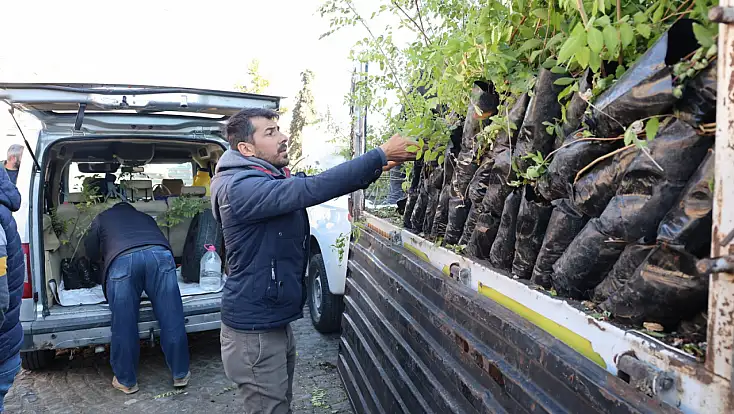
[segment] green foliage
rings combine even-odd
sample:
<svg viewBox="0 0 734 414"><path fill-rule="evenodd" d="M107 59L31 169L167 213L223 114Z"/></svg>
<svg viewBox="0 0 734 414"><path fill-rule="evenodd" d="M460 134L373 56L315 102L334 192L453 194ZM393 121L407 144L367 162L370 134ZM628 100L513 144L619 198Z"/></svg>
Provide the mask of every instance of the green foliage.
<svg viewBox="0 0 734 414"><path fill-rule="evenodd" d="M512 186L519 187L523 185L535 183L542 176L547 172L547 168L549 164L549 160L544 157L540 151L534 154L528 154L520 158L531 161L533 163L524 171L520 171L514 159L512 165L513 170L519 179L508 183Z"/></svg>
<svg viewBox="0 0 734 414"><path fill-rule="evenodd" d="M292 118L289 130L290 138L288 151L290 160L294 161L299 159L303 156L302 139L302 133L305 126L315 124L318 120L314 104L314 98L311 89L311 84L313 80L313 74L309 69L301 73L302 81L302 86L297 95Z"/></svg>
<svg viewBox="0 0 734 414"><path fill-rule="evenodd" d="M253 59L248 66L247 73L249 80L248 84L241 84L235 85L235 89L240 92L259 94L262 94L269 86L270 82L260 74L259 64L259 60Z"/></svg>
<svg viewBox="0 0 734 414"><path fill-rule="evenodd" d="M210 202L202 198L187 196L182 196L178 197L173 197L169 199L170 207L166 212L157 217L157 221L160 226L169 228L181 223L184 219L191 218L211 207Z"/></svg>

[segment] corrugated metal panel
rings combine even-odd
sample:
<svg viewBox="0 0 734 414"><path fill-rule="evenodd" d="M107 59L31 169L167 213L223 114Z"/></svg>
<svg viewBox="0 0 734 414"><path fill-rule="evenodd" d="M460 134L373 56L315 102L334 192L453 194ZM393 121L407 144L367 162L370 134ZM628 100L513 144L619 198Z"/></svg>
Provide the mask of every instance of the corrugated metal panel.
<svg viewBox="0 0 734 414"><path fill-rule="evenodd" d="M361 413L475 413L662 413L679 411L647 397L512 311L442 275L439 271L370 231L363 231L357 243L352 245L342 330L339 358L339 370L356 410Z"/></svg>

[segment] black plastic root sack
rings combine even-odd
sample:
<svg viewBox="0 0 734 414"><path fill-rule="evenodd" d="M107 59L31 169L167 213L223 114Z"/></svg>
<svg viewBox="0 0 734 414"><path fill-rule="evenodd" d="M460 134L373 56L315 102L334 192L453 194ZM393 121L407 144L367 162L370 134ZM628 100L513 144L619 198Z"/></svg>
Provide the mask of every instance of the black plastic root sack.
<svg viewBox="0 0 734 414"><path fill-rule="evenodd" d="M443 182L443 176L444 172L442 166L437 166L431 173L427 182L428 190L428 205L422 227L423 233L430 235L431 233L437 206Z"/></svg>
<svg viewBox="0 0 734 414"><path fill-rule="evenodd" d="M455 128L451 134L451 139L445 153L444 170L442 187L440 191L438 202L431 229L431 237L444 237L448 220L448 205L451 192L451 183L455 168L455 159L459 152L462 132L462 128Z"/></svg>
<svg viewBox="0 0 734 414"><path fill-rule="evenodd" d="M461 151L458 155L452 183L452 191L449 203L449 216L444 241L448 244L457 244L461 238L471 205L471 200L468 195L469 184L479 167L475 160L477 148L476 136L489 121L489 117L496 114L500 96L495 91L493 85L482 82L475 82L467 115L463 130Z"/></svg>
<svg viewBox="0 0 734 414"><path fill-rule="evenodd" d="M586 110L588 107L588 102L582 98L580 93L592 87L593 72L589 69L587 69L580 78L578 83L579 87L579 92L574 92L570 102L566 110L566 120L561 127L564 139L569 136L580 127ZM557 149L565 142L556 137L556 143L553 149Z"/></svg>
<svg viewBox="0 0 734 414"><path fill-rule="evenodd" d="M545 122L554 122L555 118L561 119L561 104L557 101L558 94L565 88L553 83L562 76L545 69L541 69L534 88L534 95L531 99L517 138L517 142L513 153L520 171L525 171L529 165L529 161L519 158L525 155L539 152L545 156L551 152L555 144L555 137L547 132Z"/></svg>
<svg viewBox="0 0 734 414"><path fill-rule="evenodd" d="M412 229L412 218L413 210L416 204L419 194L421 177L423 165L423 160L416 160L414 164L413 174L411 178L411 184L408 190L408 196L403 217L403 224L406 229Z"/></svg>
<svg viewBox="0 0 734 414"><path fill-rule="evenodd" d="M532 275L533 269L539 253L553 208L551 204L536 195L534 189L530 186L525 186L517 218L515 252L512 268L512 274L522 279L530 279Z"/></svg>
<svg viewBox="0 0 734 414"><path fill-rule="evenodd" d="M647 52L638 59L613 86L600 95L596 100L590 114L586 117L585 122L596 137L616 137L635 121L651 116L669 112L677 100L673 94L673 80L671 66L699 47L693 32L693 20L681 19L670 27Z"/></svg>
<svg viewBox="0 0 734 414"><path fill-rule="evenodd" d="M494 162L491 156L486 156L483 160L471 181L468 188L468 195L471 205L464 227L463 233L459 242L460 245L467 245L475 228L479 216L484 213L482 201L486 193Z"/></svg>
<svg viewBox="0 0 734 414"><path fill-rule="evenodd" d="M675 109L676 116L683 121L696 128L702 124L715 122L716 114L717 80L717 67L716 63L710 63L709 67L705 69L687 83L684 88L682 96Z"/></svg>
<svg viewBox="0 0 734 414"><path fill-rule="evenodd" d="M518 189L509 194L506 199L504 205L504 209L502 213L499 227L491 247L489 258L492 265L497 268L504 270L509 270L512 265L516 240L517 218L522 198L522 191Z"/></svg>
<svg viewBox="0 0 734 414"><path fill-rule="evenodd" d="M681 320L690 318L707 307L709 279L706 275L699 275L696 270L696 258L687 252L676 250L661 244L652 251L623 287L616 292L600 305L602 310L610 312L615 319L623 323L638 325L644 322L658 322L668 329L674 329Z"/></svg>
<svg viewBox="0 0 734 414"><path fill-rule="evenodd" d="M84 288L91 288L97 285L99 269L96 265L92 265L85 257L74 259L63 259L61 262L61 274L65 290L72 290Z"/></svg>
<svg viewBox="0 0 734 414"><path fill-rule="evenodd" d="M573 196L573 203L577 210L590 217L599 217L615 194L623 174L636 155L636 151L631 148L618 153L594 165L588 172L584 173L574 185Z"/></svg>
<svg viewBox="0 0 734 414"><path fill-rule="evenodd" d="M673 245L684 246L689 246L696 234L698 229L704 227L708 229L711 225L711 216L713 204L713 190L712 186L714 178L714 152L710 149L707 155L682 192L678 201L662 220L657 231L657 240Z"/></svg>
<svg viewBox="0 0 734 414"><path fill-rule="evenodd" d="M575 238L582 230L588 219L580 213L575 210L568 199L560 199L552 202L554 208L549 220L543 242L534 266L531 281L536 284L545 288L552 288L552 283L553 265L562 255Z"/></svg>
<svg viewBox="0 0 734 414"><path fill-rule="evenodd" d="M468 256L479 259L488 259L490 256L490 250L498 233L500 226L500 218L488 213L478 215L475 228L468 240L466 250Z"/></svg>
<svg viewBox="0 0 734 414"><path fill-rule="evenodd" d="M572 197L572 184L578 172L598 158L620 147L622 140L614 141L591 141L582 139L581 130L568 137L565 145L555 152L546 172L538 181L538 191L547 201Z"/></svg>
<svg viewBox="0 0 734 414"><path fill-rule="evenodd" d="M410 228L418 232L422 231L424 220L428 206L429 196L427 179L424 174L420 181L417 199L412 212L411 219L411 224Z"/></svg>
<svg viewBox="0 0 734 414"><path fill-rule="evenodd" d="M638 267L642 264L649 254L655 247L655 245L632 244L627 246L605 279L595 288L592 300L596 303L600 303L604 301L625 285L627 281L634 273Z"/></svg>
<svg viewBox="0 0 734 414"><path fill-rule="evenodd" d="M590 219L566 250L553 266L552 284L559 295L576 299L586 298L591 292L606 276L612 268L626 246L625 242L613 239L599 231L598 219Z"/></svg>
<svg viewBox="0 0 734 414"><path fill-rule="evenodd" d="M493 162L485 195L482 202L483 206L482 210L486 213L490 213L495 217L500 217L504 208L505 201L508 195L512 192L513 188L507 184L515 178L512 169L512 153L518 133L519 128L525 116L530 100L528 94L522 94L515 102L507 115L508 121L518 127L517 129L510 128L509 133L507 128L503 128L499 133L495 141L495 145L492 150L491 157Z"/></svg>
<svg viewBox="0 0 734 414"><path fill-rule="evenodd" d="M678 119L662 128L658 135L649 145L649 156L640 150L625 172L616 194L609 203L600 217L600 230L605 234L630 242L642 239L650 241L654 240L659 223L674 204L685 184L697 168L712 144L712 137L699 135L691 126Z"/></svg>

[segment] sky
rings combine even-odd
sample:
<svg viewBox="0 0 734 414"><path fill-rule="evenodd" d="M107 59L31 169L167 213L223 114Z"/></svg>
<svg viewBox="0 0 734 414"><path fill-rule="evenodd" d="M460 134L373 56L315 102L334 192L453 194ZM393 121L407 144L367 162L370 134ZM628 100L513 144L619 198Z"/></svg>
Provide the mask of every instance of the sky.
<svg viewBox="0 0 734 414"><path fill-rule="evenodd" d="M237 84L247 83L247 66L252 59L260 60L260 73L271 82L266 93L286 97L281 105L291 109L301 81L300 72L310 68L315 74L313 91L318 111L325 112L328 105L334 117L347 123L349 109L344 103L354 65L348 58L350 47L367 34L360 28L350 29L322 40L318 37L329 28L329 22L317 12L322 0L298 0L236 1L212 0L191 2L166 0L127 0L123 2L76 0L57 1L3 0L0 4L0 23L3 29L3 45L0 49L0 82L64 82L144 84L230 90ZM15 126L4 111L0 115L0 138ZM377 1L354 0L361 13L368 16ZM12 140L21 140L17 135L0 143L0 160Z"/></svg>

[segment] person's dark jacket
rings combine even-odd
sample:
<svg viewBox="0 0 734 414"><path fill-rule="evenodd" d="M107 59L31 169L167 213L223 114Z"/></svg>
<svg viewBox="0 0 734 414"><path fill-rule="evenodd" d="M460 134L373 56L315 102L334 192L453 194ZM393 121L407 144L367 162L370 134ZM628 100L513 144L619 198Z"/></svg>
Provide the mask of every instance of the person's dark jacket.
<svg viewBox="0 0 734 414"><path fill-rule="evenodd" d="M5 170L7 174L10 181L15 185L17 185L18 170L13 170L5 168L2 168ZM3 167L4 167L5 163L4 161L3 163Z"/></svg>
<svg viewBox="0 0 734 414"><path fill-rule="evenodd" d="M84 240L87 259L95 262L102 261L101 278L100 282L106 292L106 283L107 271L111 263L121 254L128 250L140 247L159 245L171 250L171 246L153 218L149 215L135 209L130 203L120 202L95 217Z"/></svg>
<svg viewBox="0 0 734 414"><path fill-rule="evenodd" d="M242 330L263 330L276 329L302 317L306 298L305 275L309 249L310 229L306 208L367 187L379 177L387 161L381 149L377 149L310 178L303 175L291 177L287 170L280 170L260 159L241 155L238 151L228 150L219 161L211 185L213 215L222 224L229 274L223 290L221 317L222 323L232 328Z"/></svg>
<svg viewBox="0 0 734 414"><path fill-rule="evenodd" d="M24 256L21 249L20 237L12 214L20 208L21 196L15 185L10 181L4 168L0 168L0 225L5 234L6 276L2 276L7 287L7 305L4 313L4 322L0 323L0 364L17 354L20 349L23 339L23 332L19 317L25 277L25 267Z"/></svg>

